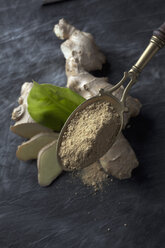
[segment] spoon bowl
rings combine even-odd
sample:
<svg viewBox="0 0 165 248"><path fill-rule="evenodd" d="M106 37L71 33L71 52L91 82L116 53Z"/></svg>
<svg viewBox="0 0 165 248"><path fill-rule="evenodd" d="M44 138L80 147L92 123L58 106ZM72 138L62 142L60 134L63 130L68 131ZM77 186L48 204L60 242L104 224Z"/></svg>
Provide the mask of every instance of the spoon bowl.
<svg viewBox="0 0 165 248"><path fill-rule="evenodd" d="M82 111L83 110L88 106L94 103L101 102L108 102L112 106L114 110L113 109L114 112L119 114L118 118L118 122L119 124L114 126L112 137L108 143L108 147L105 148L103 152L95 153L95 155L92 162L90 159L89 163L84 164L84 167L86 167L96 161L106 153L113 144L121 130L123 121L123 110L122 106L120 102L117 98L112 95L110 95L102 90L101 89L99 96L96 96L89 99L84 102L75 109L69 117L65 123L60 133L57 143L57 157L58 161L61 165L64 170L70 170L63 165L61 158L59 155L59 151L63 140L64 133L67 132L68 125L70 124L70 123L74 118L77 113Z"/></svg>

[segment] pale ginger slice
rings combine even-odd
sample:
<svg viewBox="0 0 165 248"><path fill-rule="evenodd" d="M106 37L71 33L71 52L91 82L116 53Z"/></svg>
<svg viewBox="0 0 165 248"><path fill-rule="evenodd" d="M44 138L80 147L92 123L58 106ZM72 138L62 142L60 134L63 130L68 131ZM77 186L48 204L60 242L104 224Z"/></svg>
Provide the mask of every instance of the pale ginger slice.
<svg viewBox="0 0 165 248"><path fill-rule="evenodd" d="M24 138L30 139L31 138L35 135L36 135L42 132L42 133L46 132L44 133L53 133L53 130L52 130L37 123L24 123L18 124L16 123L15 125L10 127L10 130L14 133Z"/></svg>
<svg viewBox="0 0 165 248"><path fill-rule="evenodd" d="M106 173L107 173L119 179L123 179L130 178L131 176L132 170L138 166L138 161L134 152L130 145L126 139L121 133L120 135L109 151L101 158L100 157L100 162Z"/></svg>
<svg viewBox="0 0 165 248"><path fill-rule="evenodd" d="M33 85L33 83L25 82L22 86L21 91L21 95L18 100L19 106L14 109L12 113L12 118L15 122L16 121L14 125L10 127L10 130L16 134L22 137L26 138L30 138L39 133L44 132L48 132L52 133L54 131L37 123L33 120L28 112L28 108L27 99L31 89L32 89Z"/></svg>
<svg viewBox="0 0 165 248"><path fill-rule="evenodd" d="M38 182L40 185L41 186L47 186L51 184L62 172L62 169L58 162L56 152L56 142L58 141L54 141L41 149L38 155L37 165L38 169Z"/></svg>
<svg viewBox="0 0 165 248"><path fill-rule="evenodd" d="M16 150L16 155L18 159L25 161L33 159L37 159L38 154L41 149L45 146L49 144L55 140L57 140L59 135L58 133L41 133L34 136L29 140L25 142L24 142L19 146L18 147L17 152Z"/></svg>

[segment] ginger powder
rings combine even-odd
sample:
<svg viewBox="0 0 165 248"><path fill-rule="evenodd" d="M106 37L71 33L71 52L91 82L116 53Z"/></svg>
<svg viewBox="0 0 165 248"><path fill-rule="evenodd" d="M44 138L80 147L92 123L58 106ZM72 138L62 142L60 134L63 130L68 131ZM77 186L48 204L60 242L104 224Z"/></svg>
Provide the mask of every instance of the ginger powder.
<svg viewBox="0 0 165 248"><path fill-rule="evenodd" d="M64 170L69 170L71 171L81 169L88 166L96 161L106 153L112 144L112 138L117 135L118 131L120 127L120 118L118 114L109 102L103 101L100 100L91 104L84 109L76 113L74 117L70 122L67 127L67 129L64 133L59 151L59 154L61 161Z"/></svg>

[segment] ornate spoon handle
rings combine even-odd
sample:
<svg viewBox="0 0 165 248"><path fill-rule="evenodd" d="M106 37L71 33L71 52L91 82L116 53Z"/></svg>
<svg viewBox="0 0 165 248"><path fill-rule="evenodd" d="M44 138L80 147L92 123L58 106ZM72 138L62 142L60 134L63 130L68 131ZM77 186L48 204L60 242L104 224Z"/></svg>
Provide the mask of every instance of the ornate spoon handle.
<svg viewBox="0 0 165 248"><path fill-rule="evenodd" d="M165 21L158 29L153 32L153 36L151 37L150 42L149 44L140 57L136 63L132 67L128 73L135 73L137 77L138 75L143 69L155 54L161 48L165 45Z"/></svg>
<svg viewBox="0 0 165 248"><path fill-rule="evenodd" d="M158 29L153 32L153 35L150 40L149 44L144 51L138 60L132 67L128 72L124 72L124 75L122 79L115 85L110 89L108 89L106 90L107 87L103 89L100 90L100 94L106 93L107 94L111 94L116 90L128 79L130 80L124 90L123 94L120 101L123 106L124 107L127 94L132 85L136 83L138 77L141 72L151 59L157 52L159 49L165 46L165 21Z"/></svg>

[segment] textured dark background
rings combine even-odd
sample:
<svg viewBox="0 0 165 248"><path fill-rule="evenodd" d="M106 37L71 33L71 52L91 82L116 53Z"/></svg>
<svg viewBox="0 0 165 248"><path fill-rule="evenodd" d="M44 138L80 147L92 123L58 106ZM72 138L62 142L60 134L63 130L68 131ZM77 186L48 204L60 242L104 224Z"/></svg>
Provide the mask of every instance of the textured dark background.
<svg viewBox="0 0 165 248"><path fill-rule="evenodd" d="M131 128L126 130L125 134L132 145L140 162L140 166L134 170L132 179L123 181L115 180L105 187L104 191L95 194L81 183L78 178L74 178L69 174L65 174L60 177L48 188L41 188L37 182L37 173L36 162L23 163L17 160L15 155L16 147L24 140L9 132L11 111L17 105L16 101L19 95L22 83L34 79L41 83L52 83L65 86L66 80L64 69L65 62L60 49L61 42L56 38L52 31L54 25L63 17L78 28L92 33L97 43L105 54L108 62L103 70L102 75L108 76L111 82L116 82L121 78L123 71L128 70L138 57L147 44L153 29L157 28L164 21L165 13L165 0L76 0L70 0L43 7L40 0L0 0L0 124L0 248L51 248L70 247L91 248L95 247L100 248L110 247L117 248L165 248L165 126L165 49L160 51L150 63L142 74L138 84L132 89L132 95L138 97L143 105L140 116L131 121Z"/></svg>

